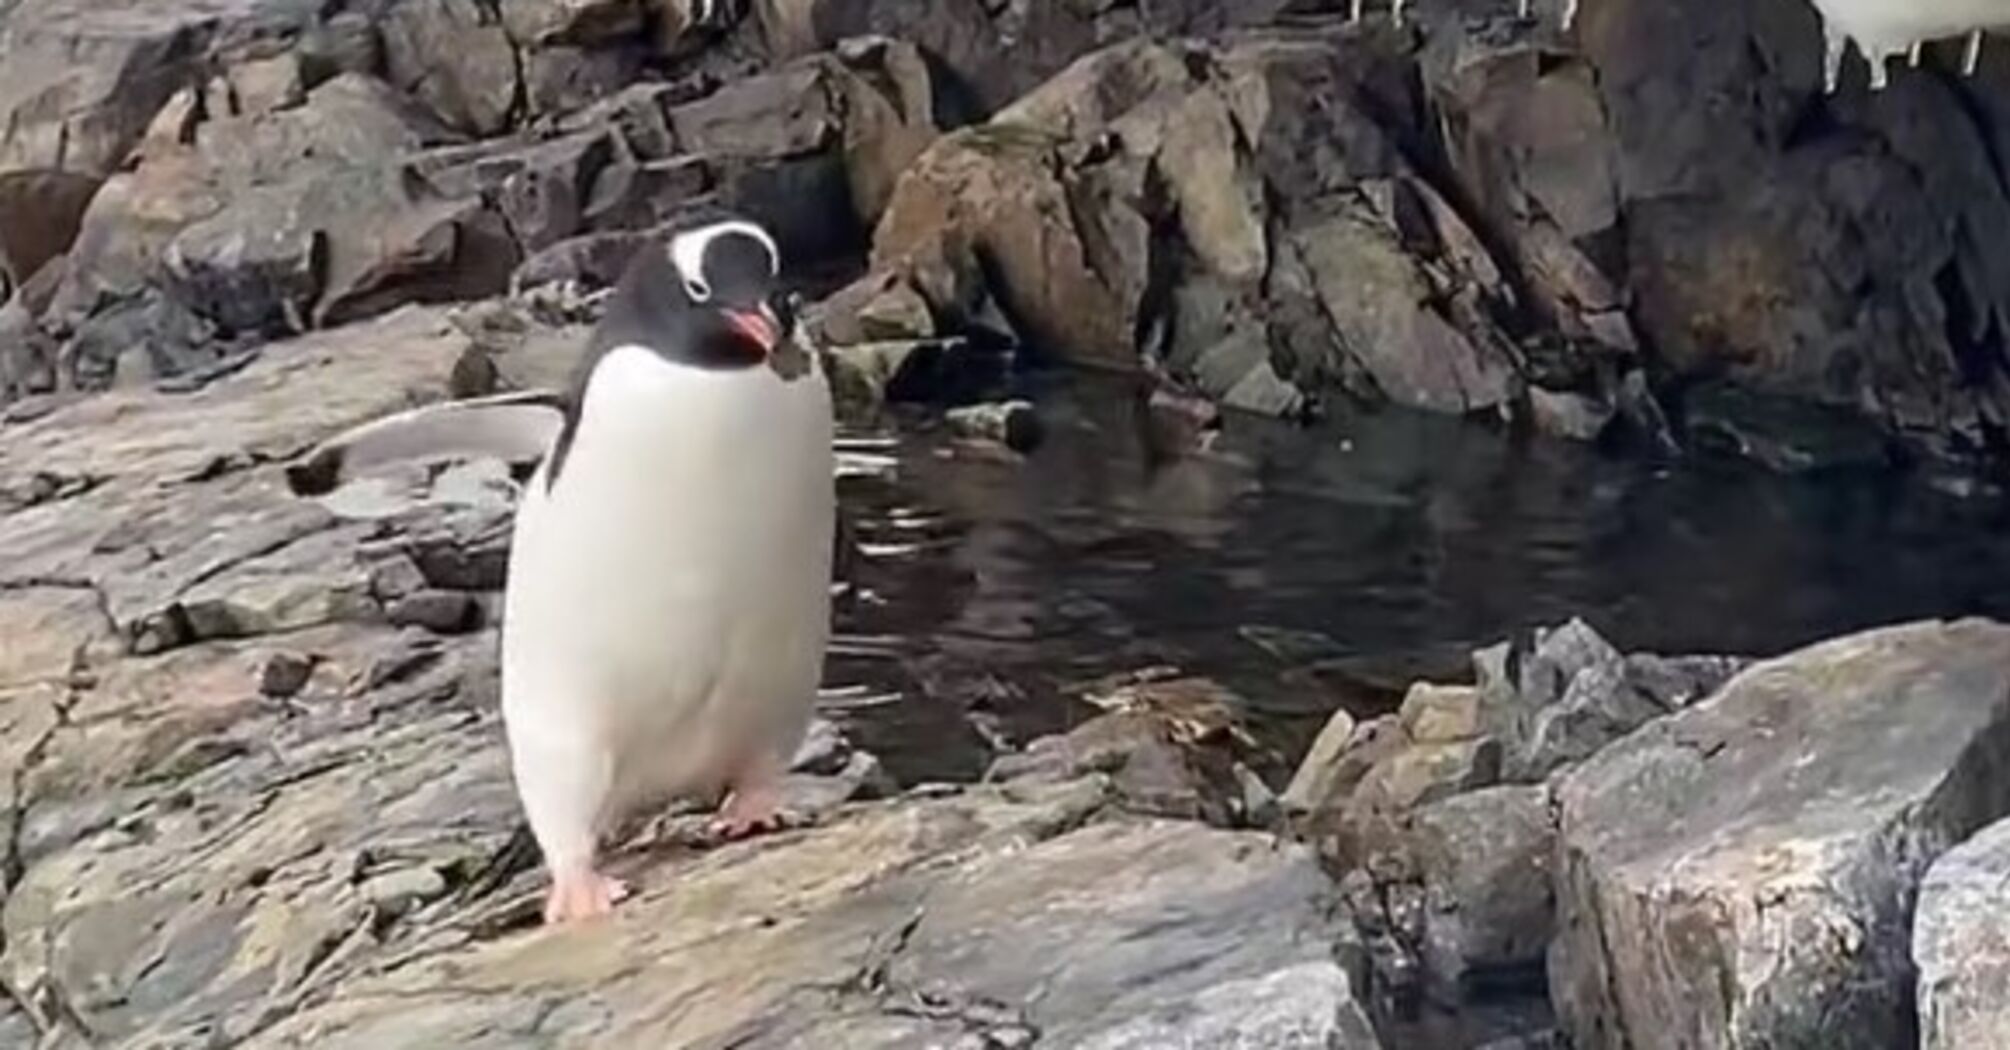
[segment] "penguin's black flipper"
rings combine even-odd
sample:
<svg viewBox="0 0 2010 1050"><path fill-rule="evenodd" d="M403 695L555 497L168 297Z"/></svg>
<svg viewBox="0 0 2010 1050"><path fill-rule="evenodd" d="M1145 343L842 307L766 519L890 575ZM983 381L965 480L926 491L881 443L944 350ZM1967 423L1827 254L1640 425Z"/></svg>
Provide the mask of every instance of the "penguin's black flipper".
<svg viewBox="0 0 2010 1050"><path fill-rule="evenodd" d="M558 391L532 390L420 406L360 425L327 440L284 469L292 492L301 496L323 496L350 479L396 463L479 457L502 459L512 464L534 462L547 454L565 422L561 395Z"/></svg>

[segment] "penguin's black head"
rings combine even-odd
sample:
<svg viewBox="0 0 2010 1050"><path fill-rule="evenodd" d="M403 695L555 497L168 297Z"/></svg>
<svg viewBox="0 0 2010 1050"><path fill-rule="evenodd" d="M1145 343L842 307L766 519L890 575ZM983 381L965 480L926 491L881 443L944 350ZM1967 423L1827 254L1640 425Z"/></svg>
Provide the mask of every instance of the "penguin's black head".
<svg viewBox="0 0 2010 1050"><path fill-rule="evenodd" d="M663 290L681 305L681 340L700 358L721 363L742 362L748 366L764 362L788 332L790 321L778 282L780 257L774 239L758 225L738 219L712 223L676 234L667 248L673 287Z"/></svg>

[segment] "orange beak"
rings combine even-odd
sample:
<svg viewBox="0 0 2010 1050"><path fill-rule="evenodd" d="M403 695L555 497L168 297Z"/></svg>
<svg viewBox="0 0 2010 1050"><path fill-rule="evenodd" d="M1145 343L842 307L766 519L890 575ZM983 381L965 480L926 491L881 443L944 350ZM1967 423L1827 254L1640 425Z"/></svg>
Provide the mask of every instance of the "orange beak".
<svg viewBox="0 0 2010 1050"><path fill-rule="evenodd" d="M759 348L764 356L773 352L780 338L780 326L771 309L764 305L755 311L725 309L721 311L729 326L737 333Z"/></svg>

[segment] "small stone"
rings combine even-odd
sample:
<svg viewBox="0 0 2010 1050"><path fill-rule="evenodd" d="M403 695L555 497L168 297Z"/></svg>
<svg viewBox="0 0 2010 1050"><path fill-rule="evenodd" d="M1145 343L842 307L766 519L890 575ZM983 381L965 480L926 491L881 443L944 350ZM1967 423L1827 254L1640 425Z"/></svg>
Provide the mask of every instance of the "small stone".
<svg viewBox="0 0 2010 1050"><path fill-rule="evenodd" d="M952 409L945 413L945 421L953 432L963 438L997 443L1018 452L1028 452L1037 446L1043 434L1041 423L1032 405L1022 399L998 403L974 405Z"/></svg>
<svg viewBox="0 0 2010 1050"><path fill-rule="evenodd" d="M1364 805L1390 811L1405 810L1491 784L1498 776L1500 750L1489 741L1465 741L1446 743L1414 743L1387 756L1364 776L1349 807Z"/></svg>
<svg viewBox="0 0 2010 1050"><path fill-rule="evenodd" d="M1533 385L1529 390L1530 412L1536 426L1542 433L1569 440L1588 442L1596 440L1617 414L1617 408L1608 402L1577 393L1550 391Z"/></svg>
<svg viewBox="0 0 2010 1050"><path fill-rule="evenodd" d="M832 775L843 769L852 752L852 747L841 730L830 720L820 717L813 717L791 765L791 771L819 775Z"/></svg>
<svg viewBox="0 0 2010 1050"><path fill-rule="evenodd" d="M1243 820L1252 826L1267 826L1281 813L1277 795L1256 773L1243 763L1237 762L1231 771L1242 788L1241 806Z"/></svg>
<svg viewBox="0 0 2010 1050"><path fill-rule="evenodd" d="M1353 726L1336 755L1329 745L1340 724L1337 714L1299 769L1285 795L1285 804L1300 813L1318 814L1338 809L1377 763L1410 744L1397 716L1387 715Z"/></svg>
<svg viewBox="0 0 2010 1050"><path fill-rule="evenodd" d="M427 585L424 576L411 558L402 554L395 554L385 559L373 568L371 576L371 595L381 602L392 602L425 589Z"/></svg>
<svg viewBox="0 0 2010 1050"><path fill-rule="evenodd" d="M1337 710L1333 714L1298 767L1280 799L1286 810L1294 812L1308 812L1316 803L1332 794L1332 775L1350 743L1356 728L1356 720L1346 710Z"/></svg>
<svg viewBox="0 0 2010 1050"><path fill-rule="evenodd" d="M1479 689L1465 686L1441 686L1419 681L1410 688L1400 711L1401 723L1412 740L1420 742L1454 742L1479 737L1482 727Z"/></svg>
<svg viewBox="0 0 2010 1050"><path fill-rule="evenodd" d="M387 619L395 626L418 626L443 634L462 633L477 626L473 598L464 592L424 589L396 600L386 610Z"/></svg>
<svg viewBox="0 0 2010 1050"><path fill-rule="evenodd" d="M282 651L269 654L262 660L258 673L259 689L264 696L275 698L287 698L297 695L305 686L311 677L315 662L312 658L296 653Z"/></svg>
<svg viewBox="0 0 2010 1050"><path fill-rule="evenodd" d="M448 890L447 882L439 872L429 867L419 867L395 871L375 876L364 882L360 890L363 897L385 914L394 918L404 915L418 906L443 896Z"/></svg>

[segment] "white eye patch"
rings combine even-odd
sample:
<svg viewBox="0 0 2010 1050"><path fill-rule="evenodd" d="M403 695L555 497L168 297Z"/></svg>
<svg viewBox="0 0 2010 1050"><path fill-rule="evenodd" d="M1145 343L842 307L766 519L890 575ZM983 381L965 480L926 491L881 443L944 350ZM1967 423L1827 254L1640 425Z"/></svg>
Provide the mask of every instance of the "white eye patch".
<svg viewBox="0 0 2010 1050"><path fill-rule="evenodd" d="M741 235L754 239L766 249L770 274L779 274L779 250L772 236L760 226L744 220L729 220L678 233L670 242L669 255L691 301L703 303L711 298L712 290L704 275L704 262L706 254L715 240L722 236Z"/></svg>

